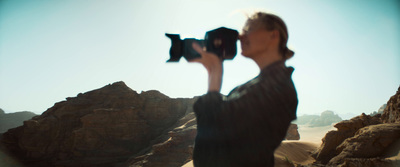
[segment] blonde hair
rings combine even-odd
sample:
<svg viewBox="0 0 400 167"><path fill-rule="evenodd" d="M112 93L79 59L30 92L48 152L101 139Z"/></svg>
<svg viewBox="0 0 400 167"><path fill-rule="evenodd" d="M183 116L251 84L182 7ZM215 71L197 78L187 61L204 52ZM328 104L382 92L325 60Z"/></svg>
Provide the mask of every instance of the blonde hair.
<svg viewBox="0 0 400 167"><path fill-rule="evenodd" d="M248 17L246 24L246 25L255 24L261 24L261 26L267 30L271 31L272 30L276 30L278 31L280 35L280 39L279 50L282 55L284 59L288 59L294 56L294 52L287 47L288 36L288 32L287 27L283 20L279 17L273 14L262 12L257 12L252 15Z"/></svg>

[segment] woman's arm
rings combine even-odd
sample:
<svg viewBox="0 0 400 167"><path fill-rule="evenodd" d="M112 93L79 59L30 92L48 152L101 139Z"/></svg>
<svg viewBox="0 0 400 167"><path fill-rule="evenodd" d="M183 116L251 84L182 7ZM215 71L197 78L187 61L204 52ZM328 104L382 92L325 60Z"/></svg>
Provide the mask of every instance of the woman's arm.
<svg viewBox="0 0 400 167"><path fill-rule="evenodd" d="M196 62L200 63L207 69L208 73L208 92L220 92L222 83L222 79L223 71L222 61L218 56L213 53L207 52L198 44L196 43L192 43L193 47L200 55L201 53L201 58L190 61L192 62Z"/></svg>

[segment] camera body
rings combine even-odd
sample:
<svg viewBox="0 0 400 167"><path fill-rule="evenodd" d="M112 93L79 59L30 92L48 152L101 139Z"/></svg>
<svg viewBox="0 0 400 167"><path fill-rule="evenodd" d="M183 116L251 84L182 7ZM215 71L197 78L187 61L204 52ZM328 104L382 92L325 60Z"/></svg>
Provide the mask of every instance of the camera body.
<svg viewBox="0 0 400 167"><path fill-rule="evenodd" d="M235 30L226 28L225 27L222 27L209 31L205 34L204 40L201 40L193 38L189 38L181 39L179 34L164 34L171 39L170 58L167 62L179 62L182 56L188 61L201 57L201 55L195 51L192 47L192 42L197 42L200 46L205 47L208 52L214 53L223 60L228 59L232 59L236 56L237 52L237 45L236 45L238 38L239 33Z"/></svg>

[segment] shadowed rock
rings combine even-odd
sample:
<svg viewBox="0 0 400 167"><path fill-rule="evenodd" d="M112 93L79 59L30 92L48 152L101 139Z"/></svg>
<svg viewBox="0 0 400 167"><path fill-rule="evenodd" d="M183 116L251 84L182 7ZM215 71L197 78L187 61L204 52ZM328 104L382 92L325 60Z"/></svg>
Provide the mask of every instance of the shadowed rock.
<svg viewBox="0 0 400 167"><path fill-rule="evenodd" d="M298 131L298 127L297 125L292 123L289 127L287 133L286 137L284 138L287 140L298 140L300 139L300 135Z"/></svg>
<svg viewBox="0 0 400 167"><path fill-rule="evenodd" d="M400 148L400 123L399 119L400 111L400 86L399 89L394 96L391 97L382 115L378 114L373 116L363 114L357 117L337 123L335 126L338 130L328 132L324 138L322 144L313 155L317 162L313 164L317 166L321 164L331 166L340 166L344 167L357 166L396 166L400 165L400 160L398 159L389 158L389 157L398 155Z"/></svg>
<svg viewBox="0 0 400 167"><path fill-rule="evenodd" d="M24 122L24 125L10 130L4 134L1 142L3 149L7 150L11 155L18 157L20 161L30 166L107 166L119 162L123 162L132 155L136 154L149 145L151 141L159 136L167 129L176 123L187 111L192 105L193 99L172 99L156 91L150 91L139 94L129 88L122 82L118 82L99 89L88 92L55 104L41 115Z"/></svg>
<svg viewBox="0 0 400 167"><path fill-rule="evenodd" d="M132 157L129 161L129 166L132 167L175 167L183 165L192 159L193 147L194 141L197 131L196 121L193 111L179 121L176 128L168 132L168 137L163 141L152 146L152 150L148 153L142 156L136 157Z"/></svg>

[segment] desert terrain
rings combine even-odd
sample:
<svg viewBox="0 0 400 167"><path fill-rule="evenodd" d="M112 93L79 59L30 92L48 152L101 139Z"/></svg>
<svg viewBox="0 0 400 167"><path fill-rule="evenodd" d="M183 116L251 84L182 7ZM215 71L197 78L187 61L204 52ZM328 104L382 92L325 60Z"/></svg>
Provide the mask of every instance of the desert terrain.
<svg viewBox="0 0 400 167"><path fill-rule="evenodd" d="M196 135L196 119L192 110L192 106L196 98L171 98L155 90L138 93L128 87L122 82L118 82L84 93L80 93L75 97L67 97L65 101L60 101L40 115L24 121L22 126L10 129L0 136L0 166L40 166L44 167L61 166L89 166L106 167L110 166L149 167L162 167L192 166L192 155L194 139ZM286 139L275 152L275 166L340 166L344 167L357 166L400 166L399 150L400 142L400 86L398 90L389 100L383 112L369 115L363 113L350 119L331 124L325 124L327 120L338 120L333 112L327 111L323 112L319 118L313 118L312 124L292 124L288 131Z"/></svg>

